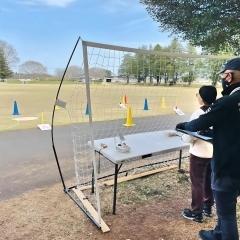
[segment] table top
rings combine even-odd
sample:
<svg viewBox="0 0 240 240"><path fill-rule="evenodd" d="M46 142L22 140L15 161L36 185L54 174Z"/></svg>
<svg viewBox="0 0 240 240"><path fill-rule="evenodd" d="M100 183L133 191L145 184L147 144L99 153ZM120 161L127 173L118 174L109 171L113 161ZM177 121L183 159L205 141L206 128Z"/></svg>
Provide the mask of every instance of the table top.
<svg viewBox="0 0 240 240"><path fill-rule="evenodd" d="M124 136L126 144L132 148L129 152L121 152L116 149L116 145L113 137L104 139L94 140L94 147L95 151L99 152L105 157L111 161L115 164L123 163L128 160L132 160L143 159L149 157L158 155L164 153L185 149L189 148L189 144L182 141L180 136L177 135L173 136L169 136L169 132L174 130L164 130L166 131L161 131L142 133L127 135ZM121 142L117 136L116 141L117 144ZM107 145L107 148L102 148L101 144ZM88 144L91 145L91 143L89 140Z"/></svg>

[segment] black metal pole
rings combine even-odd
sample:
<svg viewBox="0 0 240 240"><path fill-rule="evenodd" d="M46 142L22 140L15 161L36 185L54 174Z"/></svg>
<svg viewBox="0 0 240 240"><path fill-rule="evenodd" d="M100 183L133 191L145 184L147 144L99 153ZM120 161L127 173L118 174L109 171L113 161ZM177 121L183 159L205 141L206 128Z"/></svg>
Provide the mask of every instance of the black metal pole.
<svg viewBox="0 0 240 240"><path fill-rule="evenodd" d="M181 164L182 154L182 150L180 150L179 157L179 166L178 167L180 171L181 168Z"/></svg>
<svg viewBox="0 0 240 240"><path fill-rule="evenodd" d="M116 212L116 202L117 188L117 184L118 170L118 164L115 164L115 169L114 184L114 188L113 203L113 213L115 216Z"/></svg>
<svg viewBox="0 0 240 240"><path fill-rule="evenodd" d="M92 193L94 193L94 170L92 170Z"/></svg>
<svg viewBox="0 0 240 240"><path fill-rule="evenodd" d="M52 146L53 150L57 165L61 179L63 186L64 189L66 189L65 183L63 177L59 162L55 147L54 143L53 132L53 127L55 111L55 104L54 104L52 116L51 128L51 132ZM76 43L69 59L63 75L57 92L56 99L57 101L59 93L62 85L63 80L67 71L69 65L71 61L73 55L80 39L80 37L79 37Z"/></svg>

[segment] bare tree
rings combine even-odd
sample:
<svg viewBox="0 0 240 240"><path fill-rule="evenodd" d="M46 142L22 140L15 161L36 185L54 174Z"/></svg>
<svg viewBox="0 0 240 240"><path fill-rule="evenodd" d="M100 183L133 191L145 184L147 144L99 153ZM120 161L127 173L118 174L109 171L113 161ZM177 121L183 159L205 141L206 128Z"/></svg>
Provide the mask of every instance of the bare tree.
<svg viewBox="0 0 240 240"><path fill-rule="evenodd" d="M35 61L28 61L26 62L25 62L19 66L19 72L23 74L28 74L31 78L38 77L40 76L38 75L42 75L47 74L47 68L40 63Z"/></svg>
<svg viewBox="0 0 240 240"><path fill-rule="evenodd" d="M27 74L37 73L38 74L47 74L47 68L40 63L35 61L28 61L24 63L19 66L20 72Z"/></svg>
<svg viewBox="0 0 240 240"><path fill-rule="evenodd" d="M75 65L73 66L69 66L65 75L65 78L68 79L80 79L81 74L83 73L83 69L80 67ZM64 72L64 69L56 69L55 71L55 75L58 77L62 77Z"/></svg>
<svg viewBox="0 0 240 240"><path fill-rule="evenodd" d="M69 66L65 75L65 79L70 79L75 80L75 79L79 80L83 78L85 78L84 72L82 68L78 66L74 65L73 66ZM106 75L110 74L111 76L111 71L101 68L97 68L96 67L92 68L89 68L89 77L92 78L99 79L103 79ZM62 77L64 72L64 69L60 69L60 68L55 70L55 75L58 77Z"/></svg>
<svg viewBox="0 0 240 240"><path fill-rule="evenodd" d="M89 71L89 76L93 78L99 79L103 79L105 77L106 73L106 69L100 68L90 68Z"/></svg>
<svg viewBox="0 0 240 240"><path fill-rule="evenodd" d="M2 49L3 54L7 64L8 64L9 68L10 67L14 64L18 63L19 62L19 58L17 56L17 52L13 46L2 40L0 40L0 49Z"/></svg>

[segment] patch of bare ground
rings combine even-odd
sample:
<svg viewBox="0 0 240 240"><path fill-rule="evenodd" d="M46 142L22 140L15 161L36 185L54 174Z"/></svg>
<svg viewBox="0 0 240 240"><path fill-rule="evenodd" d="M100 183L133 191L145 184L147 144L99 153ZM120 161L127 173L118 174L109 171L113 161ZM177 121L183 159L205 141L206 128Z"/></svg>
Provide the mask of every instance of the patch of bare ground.
<svg viewBox="0 0 240 240"><path fill-rule="evenodd" d="M192 240L199 239L198 232L201 229L211 229L215 226L216 218L216 214L211 218L204 217L204 223L200 224L183 218L181 215L183 209L189 207L191 202L189 176L188 172L180 173L176 169L163 172L147 177L131 181L118 184L117 207L117 215L112 215L112 187L100 188L101 199L102 217L106 223L111 228L110 232L104 233L95 226L68 196L63 192L61 184L57 184L48 188L34 190L15 198L0 202L0 220L1 240L40 240L67 239L90 240ZM238 204L238 220L240 216L239 203ZM187 170L188 166L183 166Z"/></svg>

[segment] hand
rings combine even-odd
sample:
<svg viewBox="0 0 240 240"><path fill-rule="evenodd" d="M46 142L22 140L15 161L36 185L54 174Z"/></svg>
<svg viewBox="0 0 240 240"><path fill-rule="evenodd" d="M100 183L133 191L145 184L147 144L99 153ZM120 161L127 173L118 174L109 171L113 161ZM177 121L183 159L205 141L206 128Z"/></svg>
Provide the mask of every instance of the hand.
<svg viewBox="0 0 240 240"><path fill-rule="evenodd" d="M182 123L178 123L176 126L176 130L179 129L185 130L185 124L188 122L184 122Z"/></svg>

